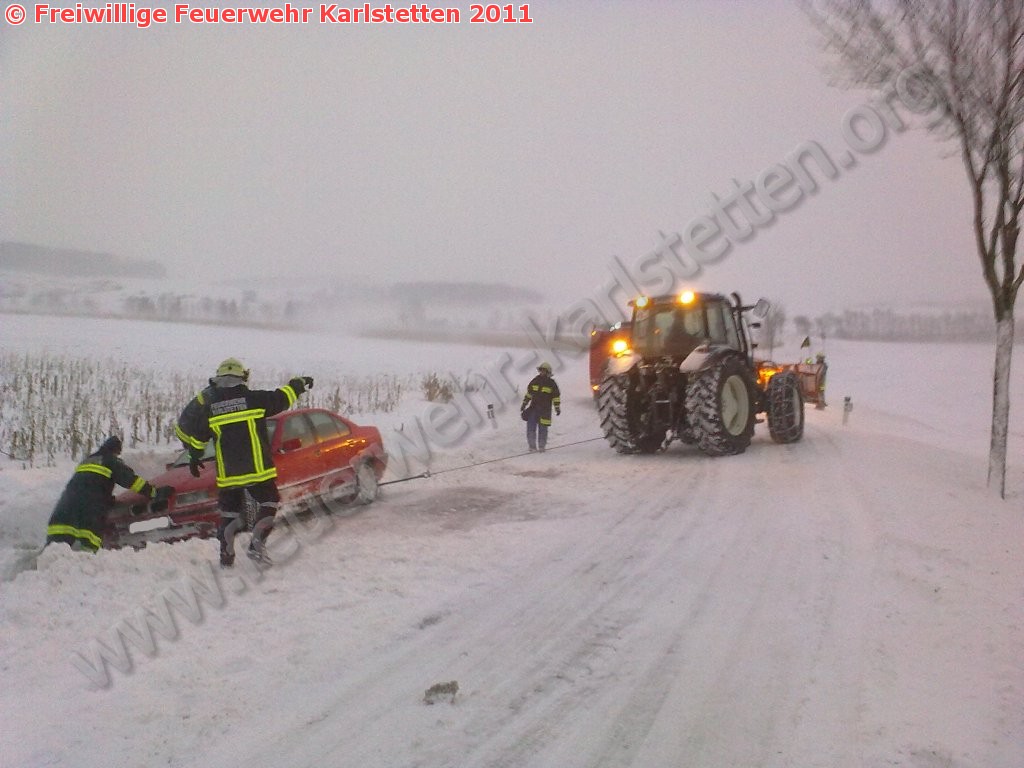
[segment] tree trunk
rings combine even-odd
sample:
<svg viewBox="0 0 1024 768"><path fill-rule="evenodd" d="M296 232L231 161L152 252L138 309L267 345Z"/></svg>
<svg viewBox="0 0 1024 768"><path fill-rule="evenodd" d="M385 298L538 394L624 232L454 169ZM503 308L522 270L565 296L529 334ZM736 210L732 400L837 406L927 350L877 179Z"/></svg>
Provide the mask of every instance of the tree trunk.
<svg viewBox="0 0 1024 768"><path fill-rule="evenodd" d="M993 402L988 477L988 488L996 487L1001 498L1005 499L1006 471L1010 398L1009 386L1014 333L1014 318L1011 311L997 321L995 363L993 385Z"/></svg>

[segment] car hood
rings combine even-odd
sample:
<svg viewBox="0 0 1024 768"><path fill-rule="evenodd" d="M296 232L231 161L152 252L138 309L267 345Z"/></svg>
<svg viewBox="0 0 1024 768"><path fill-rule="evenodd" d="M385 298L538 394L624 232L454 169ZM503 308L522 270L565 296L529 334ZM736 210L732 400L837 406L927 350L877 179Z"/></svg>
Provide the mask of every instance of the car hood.
<svg viewBox="0 0 1024 768"><path fill-rule="evenodd" d="M199 478L193 477L187 465L173 467L158 475L147 480L155 487L172 486L176 495L198 490L215 490L215 468L212 461L206 463ZM114 498L117 504L133 504L147 500L146 497L132 491L125 491Z"/></svg>

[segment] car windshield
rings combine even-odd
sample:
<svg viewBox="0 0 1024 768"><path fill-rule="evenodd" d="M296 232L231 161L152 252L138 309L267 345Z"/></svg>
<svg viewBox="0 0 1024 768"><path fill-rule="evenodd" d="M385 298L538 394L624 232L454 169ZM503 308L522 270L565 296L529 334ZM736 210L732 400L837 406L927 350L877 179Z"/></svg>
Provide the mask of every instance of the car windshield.
<svg viewBox="0 0 1024 768"><path fill-rule="evenodd" d="M189 450L183 450L177 457L171 465L175 467L186 466L189 464ZM203 460L212 459L214 458L214 448L213 441L211 441L206 444L203 455Z"/></svg>

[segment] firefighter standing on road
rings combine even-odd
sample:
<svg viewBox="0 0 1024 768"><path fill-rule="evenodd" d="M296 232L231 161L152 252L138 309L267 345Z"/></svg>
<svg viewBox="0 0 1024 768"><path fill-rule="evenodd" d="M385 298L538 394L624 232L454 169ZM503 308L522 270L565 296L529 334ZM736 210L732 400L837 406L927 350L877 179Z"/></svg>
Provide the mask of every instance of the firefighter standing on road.
<svg viewBox="0 0 1024 768"><path fill-rule="evenodd" d="M549 363L543 362L537 369L539 374L529 382L521 407L521 412L527 424L527 443L530 451L545 451L549 428L552 423L552 407L556 415L560 415L560 392L557 384L551 375L553 369Z"/></svg>
<svg viewBox="0 0 1024 768"><path fill-rule="evenodd" d="M106 513L113 504L112 493L116 484L157 501L165 501L174 491L169 485L157 488L136 474L133 469L121 460L122 440L117 436L110 436L99 447L78 465L73 476L65 488L49 520L46 543L67 543L75 550L97 551L102 545L102 531Z"/></svg>
<svg viewBox="0 0 1024 768"><path fill-rule="evenodd" d="M220 514L218 533L221 567L230 567L235 563L234 538L239 529L244 526L245 491L248 491L258 506L247 556L263 566L272 564L265 547L280 500L275 480L277 473L270 450L266 419L291 407L300 395L314 385L312 377L297 377L275 390L249 390L247 385L249 370L236 358L228 358L221 363L206 389L202 390L184 409L178 421L176 433L190 453L190 470L197 478L203 466L202 457L207 442L214 438L217 471L218 503Z"/></svg>
<svg viewBox="0 0 1024 768"><path fill-rule="evenodd" d="M823 409L826 407L825 394L825 388L828 365L823 352L816 355L816 362L821 365L821 370L818 389L818 396L816 404L816 409Z"/></svg>

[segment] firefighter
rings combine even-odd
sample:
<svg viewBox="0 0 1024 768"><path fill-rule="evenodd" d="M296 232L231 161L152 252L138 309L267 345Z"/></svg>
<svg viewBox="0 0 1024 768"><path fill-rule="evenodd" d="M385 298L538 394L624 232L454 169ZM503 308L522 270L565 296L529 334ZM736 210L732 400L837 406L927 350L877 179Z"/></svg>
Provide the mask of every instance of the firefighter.
<svg viewBox="0 0 1024 768"><path fill-rule="evenodd" d="M129 489L157 501L166 501L174 491L170 485L157 488L136 474L133 469L121 460L122 440L117 436L109 436L99 447L79 464L58 501L48 523L46 543L68 543L74 550L96 551L102 546L102 531L106 513L114 504L112 493L115 485Z"/></svg>
<svg viewBox="0 0 1024 768"><path fill-rule="evenodd" d="M199 478L206 442L215 440L216 480L218 489L220 561L221 567L232 567L235 558L234 537L244 525L245 493L249 494L258 506L252 530L252 538L247 554L260 565L269 566L271 562L266 547L280 499L275 479L277 475L270 449L266 418L290 408L300 395L314 385L312 377L296 377L276 390L250 390L247 386L250 371L236 358L228 358L220 364L208 387L197 394L182 411L175 432L190 453L190 473Z"/></svg>
<svg viewBox="0 0 1024 768"><path fill-rule="evenodd" d="M820 353L815 357L817 364L821 365L819 383L819 389L816 404L816 409L824 409L826 406L825 394L826 378L828 367L824 353Z"/></svg>
<svg viewBox="0 0 1024 768"><path fill-rule="evenodd" d="M549 428L552 423L552 407L556 415L560 415L560 394L558 386L552 376L552 366L548 363L543 361L537 369L538 373L529 383L521 405L521 413L527 424L527 439L529 451L545 451Z"/></svg>

